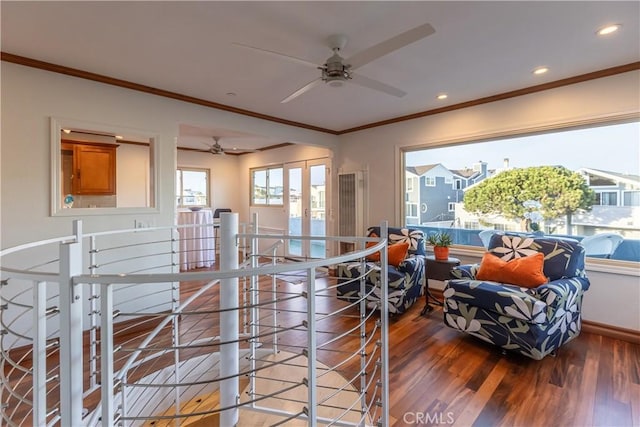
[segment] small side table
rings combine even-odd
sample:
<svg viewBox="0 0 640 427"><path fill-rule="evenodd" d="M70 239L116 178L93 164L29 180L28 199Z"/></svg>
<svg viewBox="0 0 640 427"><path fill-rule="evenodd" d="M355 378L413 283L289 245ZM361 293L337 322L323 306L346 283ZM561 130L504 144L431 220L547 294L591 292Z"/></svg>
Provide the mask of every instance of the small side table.
<svg viewBox="0 0 640 427"><path fill-rule="evenodd" d="M446 260L436 260L434 256L426 256L425 273L426 278L425 301L425 305L421 312L421 316L433 309L429 303L430 296L435 304L442 305L444 304L437 300L431 293L429 289L429 279L444 281L450 279L450 273L453 268L460 265L462 263L459 259L450 257Z"/></svg>

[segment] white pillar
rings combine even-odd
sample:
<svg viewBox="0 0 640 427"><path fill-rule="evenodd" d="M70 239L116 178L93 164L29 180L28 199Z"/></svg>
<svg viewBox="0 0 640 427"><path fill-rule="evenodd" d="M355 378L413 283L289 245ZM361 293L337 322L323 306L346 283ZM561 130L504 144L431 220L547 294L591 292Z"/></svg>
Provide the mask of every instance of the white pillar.
<svg viewBox="0 0 640 427"><path fill-rule="evenodd" d="M220 382L220 404L222 408L235 406L239 399L239 346L238 342L239 336L239 313L238 278L221 279L220 292L220 310L230 310L220 312L220 330L221 342L226 343L220 346L220 377L231 377ZM226 271L238 269L238 213L221 213L220 235L220 271ZM221 411L220 426L235 426L238 422L238 408Z"/></svg>

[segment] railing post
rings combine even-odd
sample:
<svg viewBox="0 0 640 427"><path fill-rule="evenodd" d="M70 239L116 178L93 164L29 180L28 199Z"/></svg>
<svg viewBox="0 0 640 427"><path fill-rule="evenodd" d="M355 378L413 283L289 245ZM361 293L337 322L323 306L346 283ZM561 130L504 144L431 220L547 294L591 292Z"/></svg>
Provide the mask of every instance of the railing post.
<svg viewBox="0 0 640 427"><path fill-rule="evenodd" d="M381 294L382 298L381 305L381 378L382 385L381 390L381 402L382 406L381 411L381 425L385 426L389 425L389 389L388 350L388 255L387 248L381 252ZM381 236L388 243L388 221L383 221L380 226Z"/></svg>
<svg viewBox="0 0 640 427"><path fill-rule="evenodd" d="M249 333L250 337L250 369L251 369L249 390L252 395L250 400L253 400L256 389L256 366L257 330L258 313L257 302L257 298L258 277L254 275L250 277L249 301L250 311L249 321L250 325ZM259 264L258 254L259 250L258 238L252 236L250 249L251 257L251 268L257 268ZM253 213L252 218L252 225L251 234L258 234L258 218L257 213ZM252 402L251 406L255 406L255 402Z"/></svg>
<svg viewBox="0 0 640 427"><path fill-rule="evenodd" d="M307 305L307 326L308 342L307 355L308 371L307 375L308 399L308 405L306 413L308 417L308 425L314 427L317 423L317 381L316 370L317 348L316 323L316 285L315 281L316 277L316 273L314 268L310 268L308 272Z"/></svg>
<svg viewBox="0 0 640 427"><path fill-rule="evenodd" d="M101 379L101 420L103 426L113 426L114 414L114 368L113 364L114 360L113 331L113 289L111 284L102 284L100 297L101 301L101 318L100 341ZM121 389L124 395L125 390Z"/></svg>
<svg viewBox="0 0 640 427"><path fill-rule="evenodd" d="M83 345L82 334L83 328L82 303L82 288L80 284L73 285L73 277L82 274L82 223L79 219L73 222L75 241L60 243L60 281L59 285L60 327L60 404L61 426L73 426L82 425L83 399Z"/></svg>
<svg viewBox="0 0 640 427"><path fill-rule="evenodd" d="M34 282L33 303L33 320L34 324L33 345L33 365L32 369L33 375L33 426L39 426L46 425L46 416L47 412L46 399L46 386L47 380L46 357L47 348L46 341L47 310L46 305L46 282Z"/></svg>
<svg viewBox="0 0 640 427"><path fill-rule="evenodd" d="M90 381L90 390L99 385L98 377L97 361L98 357L97 346L97 332L99 320L98 299L99 298L97 293L98 285L92 282L89 287L90 296L89 297L90 304L89 313L90 321L89 344L89 359ZM98 263L97 262L97 251L96 236L91 236L89 240L90 244L90 248L89 252L90 256L89 263L89 270L90 274L97 274Z"/></svg>
<svg viewBox="0 0 640 427"><path fill-rule="evenodd" d="M238 287L238 278L222 279L220 287L220 333L222 345L220 347L220 377L224 378L220 384L220 404L222 408L232 408L221 411L220 426L235 426L238 421L238 410L236 406L239 399L239 346L239 327L238 310L239 306ZM221 234L220 271L236 270L238 266L238 213L221 213Z"/></svg>

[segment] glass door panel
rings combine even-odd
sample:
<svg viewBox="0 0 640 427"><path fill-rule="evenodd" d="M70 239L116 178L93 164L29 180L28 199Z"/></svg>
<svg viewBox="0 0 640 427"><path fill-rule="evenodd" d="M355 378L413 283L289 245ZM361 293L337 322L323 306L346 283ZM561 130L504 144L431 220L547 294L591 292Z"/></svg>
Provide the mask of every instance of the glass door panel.
<svg viewBox="0 0 640 427"><path fill-rule="evenodd" d="M310 185L309 189L310 201L310 236L326 236L326 165L324 163L310 166L309 171ZM310 256L313 258L324 258L326 255L326 244L324 240L316 241L310 241Z"/></svg>
<svg viewBox="0 0 640 427"><path fill-rule="evenodd" d="M288 235L303 235L303 197L302 167L290 167L288 170L288 201ZM289 240L288 247L288 254L295 256L303 256L302 240Z"/></svg>
<svg viewBox="0 0 640 427"><path fill-rule="evenodd" d="M292 163L287 165L285 175L288 181L286 185L287 196L288 231L288 235L321 236L326 236L327 197L327 160L318 160ZM308 258L326 258L326 245L324 241L315 241L291 239L287 247L287 255Z"/></svg>

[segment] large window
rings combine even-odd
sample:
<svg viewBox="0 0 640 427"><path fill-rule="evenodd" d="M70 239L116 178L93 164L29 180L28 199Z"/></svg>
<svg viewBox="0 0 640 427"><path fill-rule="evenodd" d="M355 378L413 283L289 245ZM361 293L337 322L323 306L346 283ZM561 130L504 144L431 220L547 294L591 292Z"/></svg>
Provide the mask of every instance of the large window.
<svg viewBox="0 0 640 427"><path fill-rule="evenodd" d="M476 142L472 141L450 146L419 150L404 151L405 179L423 166L437 164L439 168L430 167L429 176L423 176L425 186L416 188L419 193L420 206L428 207L428 215L419 215L417 226L427 232L445 228L451 230L456 244L481 246L477 229L490 229L525 233L532 232L530 214L537 218L535 226L546 233L580 239L586 236L607 232L620 234L625 237L614 258L639 262L640 244L640 145L638 141L640 123L636 121L626 123L600 124L584 128L561 129L551 132ZM406 223L416 227L415 210L409 203L404 204ZM428 189L424 187L435 185L438 176L434 176L433 170L442 170L440 179L453 184ZM494 183L507 184L490 186L490 179ZM427 210L421 207L420 212L424 214ZM563 179L564 173L572 179ZM405 194L403 202L409 201Z"/></svg>
<svg viewBox="0 0 640 427"><path fill-rule="evenodd" d="M414 184L414 178L410 177L409 176L406 180L406 191L409 192L413 192L414 188L413 182Z"/></svg>
<svg viewBox="0 0 640 427"><path fill-rule="evenodd" d="M626 206L633 206L637 207L640 206L640 190L636 190L634 191L625 191L623 194L623 205Z"/></svg>
<svg viewBox="0 0 640 427"><path fill-rule="evenodd" d="M251 169L251 183L252 205L274 205L283 206L283 193L284 189L283 176L283 167L273 167L269 168Z"/></svg>
<svg viewBox="0 0 640 427"><path fill-rule="evenodd" d="M406 206L406 215L407 217L416 218L418 217L418 205L415 203L407 203Z"/></svg>
<svg viewBox="0 0 640 427"><path fill-rule="evenodd" d="M176 198L178 207L201 206L210 206L209 199L209 169L190 168L178 167L176 177Z"/></svg>
<svg viewBox="0 0 640 427"><path fill-rule="evenodd" d="M602 191L604 192L595 192L595 203L593 203L597 205L612 206L617 206L617 192Z"/></svg>

